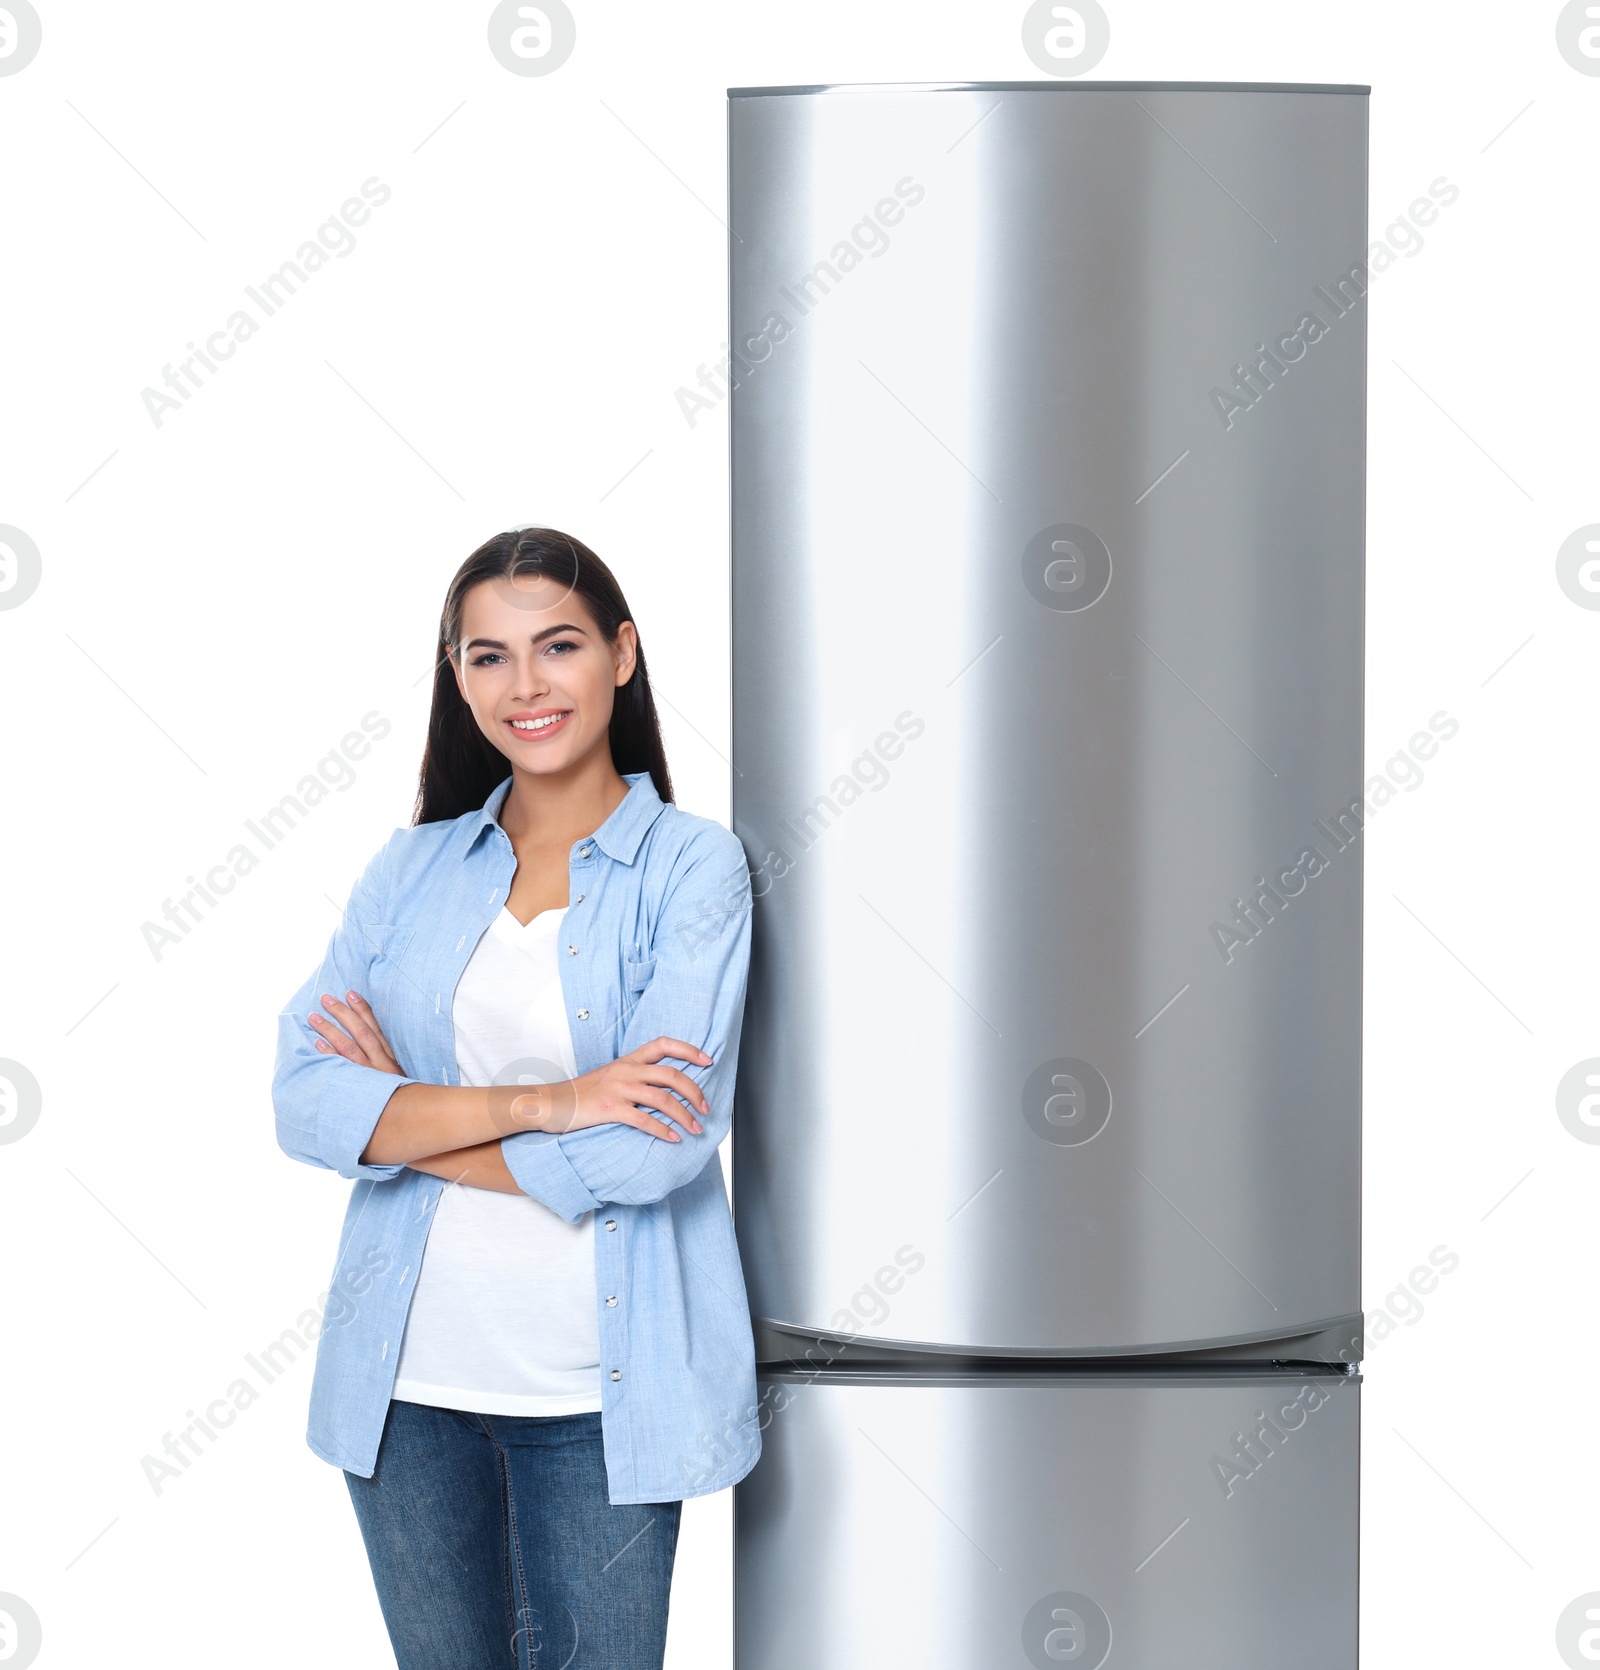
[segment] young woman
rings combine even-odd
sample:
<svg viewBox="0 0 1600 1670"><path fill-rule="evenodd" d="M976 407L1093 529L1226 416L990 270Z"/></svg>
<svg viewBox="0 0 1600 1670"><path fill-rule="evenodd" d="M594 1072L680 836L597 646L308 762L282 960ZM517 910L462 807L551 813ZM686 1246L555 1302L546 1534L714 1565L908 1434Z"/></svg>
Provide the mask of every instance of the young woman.
<svg viewBox="0 0 1600 1670"><path fill-rule="evenodd" d="M661 1662L681 1499L735 1484L760 1453L752 1332L717 1147L729 1128L749 955L750 885L742 847L726 829L675 807L638 633L613 575L585 545L547 528L497 535L463 563L447 591L416 816L367 865L322 963L282 1014L274 1093L279 1143L290 1156L354 1180L319 1339L307 1441L318 1456L344 1469L400 1670L655 1670Z"/></svg>

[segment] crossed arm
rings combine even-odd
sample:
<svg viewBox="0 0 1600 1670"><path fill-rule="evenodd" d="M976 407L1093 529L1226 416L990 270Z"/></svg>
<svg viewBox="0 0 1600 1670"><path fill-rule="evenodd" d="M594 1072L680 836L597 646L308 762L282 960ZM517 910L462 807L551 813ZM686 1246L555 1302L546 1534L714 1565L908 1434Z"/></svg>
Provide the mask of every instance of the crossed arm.
<svg viewBox="0 0 1600 1670"><path fill-rule="evenodd" d="M660 1200L698 1175L730 1129L750 947L751 897L745 855L731 833L702 832L675 881L651 942L654 972L641 990L624 996L617 1015L599 1021L615 1060L558 1084L472 1087L422 1083L406 1075L369 1004L358 993L373 964L368 925L389 920L391 846L377 856L357 883L321 966L280 1013L273 1099L279 1146L294 1159L355 1179L388 1180L407 1167L479 1186L526 1193L573 1223L602 1203L645 1204Z"/></svg>
<svg viewBox="0 0 1600 1670"><path fill-rule="evenodd" d="M706 1066L713 1057L683 1040L661 1037L585 1075L552 1084L478 1087L440 1086L411 1082L400 1085L386 1103L360 1160L366 1165L402 1165L468 1186L521 1194L500 1148L503 1137L530 1131L563 1132L605 1123L627 1124L666 1141L681 1142L681 1135L645 1110L651 1107L668 1113L696 1136L704 1131L695 1113L710 1114L701 1086L679 1069L662 1064L670 1057ZM318 1038L316 1049L401 1078L403 1072L368 1001L352 990L344 1002L326 993L320 1000L327 1014L307 1017Z"/></svg>

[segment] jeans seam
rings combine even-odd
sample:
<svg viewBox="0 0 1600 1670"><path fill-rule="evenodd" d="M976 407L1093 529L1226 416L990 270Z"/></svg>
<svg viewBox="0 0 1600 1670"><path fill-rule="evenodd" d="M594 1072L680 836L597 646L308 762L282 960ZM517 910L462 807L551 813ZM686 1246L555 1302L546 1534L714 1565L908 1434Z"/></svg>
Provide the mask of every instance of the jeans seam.
<svg viewBox="0 0 1600 1670"><path fill-rule="evenodd" d="M520 1543L509 1455L490 1430L490 1435L500 1464L506 1512L508 1543L513 1585L513 1645L519 1670L524 1655L520 1646L523 1630L531 1627L531 1605ZM536 1667L537 1655L530 1641L526 1655L528 1664Z"/></svg>

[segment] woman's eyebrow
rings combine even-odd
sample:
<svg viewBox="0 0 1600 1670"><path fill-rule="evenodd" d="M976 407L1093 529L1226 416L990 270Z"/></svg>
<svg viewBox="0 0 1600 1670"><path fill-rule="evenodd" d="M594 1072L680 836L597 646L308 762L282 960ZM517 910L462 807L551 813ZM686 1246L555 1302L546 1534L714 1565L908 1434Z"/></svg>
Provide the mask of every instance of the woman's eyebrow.
<svg viewBox="0 0 1600 1670"><path fill-rule="evenodd" d="M532 637L531 642L536 644L557 633L570 632L584 633L584 629L580 626L571 623L546 628ZM484 638L474 638L465 647L470 650L480 647L503 651L508 647L503 641Z"/></svg>

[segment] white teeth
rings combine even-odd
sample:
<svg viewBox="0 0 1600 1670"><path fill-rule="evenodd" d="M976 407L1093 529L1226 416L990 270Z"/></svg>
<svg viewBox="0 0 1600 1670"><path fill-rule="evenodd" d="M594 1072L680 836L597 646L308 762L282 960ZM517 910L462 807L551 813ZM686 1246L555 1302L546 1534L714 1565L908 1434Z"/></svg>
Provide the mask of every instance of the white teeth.
<svg viewBox="0 0 1600 1670"><path fill-rule="evenodd" d="M545 728L568 715L564 713L559 713L530 721L524 720L511 721L512 728L527 731L532 731Z"/></svg>

